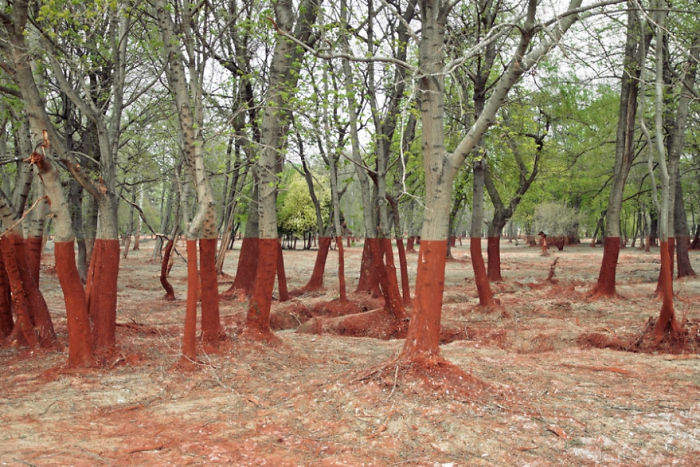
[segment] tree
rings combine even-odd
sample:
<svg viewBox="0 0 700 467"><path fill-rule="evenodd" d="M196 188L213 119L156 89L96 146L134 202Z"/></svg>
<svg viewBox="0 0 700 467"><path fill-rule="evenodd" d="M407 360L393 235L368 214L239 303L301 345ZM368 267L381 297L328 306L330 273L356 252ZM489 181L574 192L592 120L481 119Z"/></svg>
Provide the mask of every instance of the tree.
<svg viewBox="0 0 700 467"><path fill-rule="evenodd" d="M197 194L197 210L190 222L187 233L188 278L187 308L183 341L183 356L192 360L196 357L195 338L197 303L201 294L201 319L202 339L205 344L212 345L222 338L223 333L220 321L217 275L215 266L216 246L218 235L214 201L205 166L203 154L204 139L202 134L203 118L202 102L203 96L202 79L205 61L194 57L196 47L194 30L188 29L196 24L198 14L191 10L189 4L179 5L177 10L182 12L183 36L179 39L175 34L175 25L164 0L155 0L160 32L164 44L163 53L166 64L167 76L177 110L185 166L190 175ZM199 244L199 272L197 268L197 239ZM187 60L182 52L183 46L189 55ZM184 72L187 63L188 75Z"/></svg>
<svg viewBox="0 0 700 467"><path fill-rule="evenodd" d="M635 12L635 1L629 0L628 5L626 42L622 67L623 72L620 91L620 100L615 152L614 178L610 193L605 219L605 236L603 257L597 283L591 293L591 297L616 297L615 284L615 276L620 246L620 213L624 188L634 156L634 143L635 117L637 105L638 82L645 51L650 38L641 28Z"/></svg>
<svg viewBox="0 0 700 467"><path fill-rule="evenodd" d="M420 2L421 18L421 34L419 48L419 68L418 97L421 114L423 153L425 175L426 203L432 210L426 211L422 229L418 268L415 290L414 310L401 358L414 361L436 358L439 354L439 337L445 261L450 195L453 180L459 168L467 156L478 144L483 134L491 125L497 111L502 105L509 90L537 61L549 51L577 19L573 11L580 7L580 0L572 0L567 9L567 14L547 28L547 36L528 51L531 42L539 28L535 20L536 4L534 0L529 2L525 21L519 25L520 40L506 69L494 86L491 96L486 100L483 110L452 153L447 153L444 143L443 123L444 107L444 55L442 46L444 42L447 17L452 6L436 0L424 0Z"/></svg>
<svg viewBox="0 0 700 467"><path fill-rule="evenodd" d="M269 76L268 98L263 109L261 132L261 150L256 166L259 183L258 188L257 204L259 224L258 257L254 286L246 318L246 335L255 340L269 340L274 339L269 325L272 290L278 263L279 246L278 240L276 202L278 175L280 173L282 156L280 152L286 142L286 132L290 122L288 102L298 79L298 72L304 51L290 39L280 33L275 46ZM274 4L275 22L277 28L286 34L290 34L299 41L307 42L311 36L319 5L315 0L303 0L295 16L291 0L280 0Z"/></svg>

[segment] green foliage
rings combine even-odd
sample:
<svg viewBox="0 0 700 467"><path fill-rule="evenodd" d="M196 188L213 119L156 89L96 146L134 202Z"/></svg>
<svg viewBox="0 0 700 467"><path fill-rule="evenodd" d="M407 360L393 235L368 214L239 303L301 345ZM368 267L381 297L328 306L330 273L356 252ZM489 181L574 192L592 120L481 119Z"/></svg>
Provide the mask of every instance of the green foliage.
<svg viewBox="0 0 700 467"><path fill-rule="evenodd" d="M281 233L300 237L305 233L316 230L317 226L316 212L305 179L295 171L289 171L284 174L277 201L278 215L278 227ZM327 219L330 211L330 191L327 187L327 183L323 183L313 186L321 204L322 218Z"/></svg>
<svg viewBox="0 0 700 467"><path fill-rule="evenodd" d="M536 206L533 218L533 230L537 232L542 231L548 235L565 235L573 231L576 231L580 222L580 216L578 211L564 204L555 202L546 202Z"/></svg>

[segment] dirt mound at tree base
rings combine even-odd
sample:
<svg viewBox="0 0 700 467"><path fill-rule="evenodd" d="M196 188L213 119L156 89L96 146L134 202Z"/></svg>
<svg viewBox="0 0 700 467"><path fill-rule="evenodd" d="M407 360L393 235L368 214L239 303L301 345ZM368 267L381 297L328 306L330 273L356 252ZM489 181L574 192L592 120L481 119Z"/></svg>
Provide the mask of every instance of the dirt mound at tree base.
<svg viewBox="0 0 700 467"><path fill-rule="evenodd" d="M577 340L578 345L584 348L606 348L623 351L639 353L698 354L700 349L700 322L686 322L682 324L680 332L667 331L661 341L657 341L654 335L654 328L656 321L655 317L650 317L641 333L636 335L631 335L618 337L599 333L582 333Z"/></svg>
<svg viewBox="0 0 700 467"><path fill-rule="evenodd" d="M429 392L438 397L446 396L456 400L469 401L480 399L493 389L489 384L466 372L456 365L440 357L420 357L415 359L405 360L400 358L377 366L359 376L355 381L360 382L374 382L380 386L391 389L390 397L397 388L403 391L419 393Z"/></svg>
<svg viewBox="0 0 700 467"><path fill-rule="evenodd" d="M332 318L361 313L381 307L383 303L382 299L373 298L365 294L355 294L358 296L347 300L334 299L334 300L318 302L312 305L308 305L300 301L295 301L284 307L273 311L271 314L271 328L274 330L293 329L297 328L309 320L316 317L325 317Z"/></svg>

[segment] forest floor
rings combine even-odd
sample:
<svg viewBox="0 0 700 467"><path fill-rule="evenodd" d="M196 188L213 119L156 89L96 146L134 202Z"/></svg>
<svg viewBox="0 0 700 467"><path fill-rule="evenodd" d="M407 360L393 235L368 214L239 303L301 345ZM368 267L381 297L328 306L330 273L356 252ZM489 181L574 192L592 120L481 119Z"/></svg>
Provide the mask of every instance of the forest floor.
<svg viewBox="0 0 700 467"><path fill-rule="evenodd" d="M503 283L494 287L507 313L472 311L477 301L470 262L448 262L443 321L465 330L468 338L441 346L443 356L488 385L488 390L471 395L432 390L418 383L385 384L359 381L370 367L393 358L401 348L403 341L299 334L293 330L277 331L282 343L273 347L241 342L230 325L224 352L204 356L196 372L177 371L186 286L184 262L178 257L171 275L178 301L165 303L158 279L159 265L150 261L152 240L121 262L119 278L118 329L119 352L109 367L73 372L65 370L66 352L0 349L0 464L201 463L346 465L351 464L511 464L538 463L695 464L700 456L700 362L698 355L645 354L579 347L577 337L588 332L625 335L640 334L650 316L657 316L661 304L653 295L659 267L658 248L648 253L630 248L621 251L617 278L622 299L590 301L584 297L596 279L603 248L581 245L542 258L537 249L502 242ZM44 255L41 283L61 341L66 343L66 324L62 297L52 267L51 243ZM678 317L700 322L700 278L675 282ZM311 273L316 251L284 251L290 289L303 285ZM324 292L293 299L304 303L336 298L336 253L329 253ZM350 290L357 284L361 245L346 249L346 268ZM229 323L246 309L244 301L227 301L220 304L224 322ZM529 286L544 280L555 257L557 285ZM226 271L234 275L238 252L228 255ZM417 255L409 254L409 267L413 284ZM458 259L468 254L467 243L453 250ZM700 273L700 254L691 251L693 266Z"/></svg>

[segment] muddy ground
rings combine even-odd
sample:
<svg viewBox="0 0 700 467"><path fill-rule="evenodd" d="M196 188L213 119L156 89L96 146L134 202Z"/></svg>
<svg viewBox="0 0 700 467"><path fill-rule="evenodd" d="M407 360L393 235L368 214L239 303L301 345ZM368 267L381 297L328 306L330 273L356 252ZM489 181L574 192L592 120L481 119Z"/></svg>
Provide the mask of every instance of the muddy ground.
<svg viewBox="0 0 700 467"><path fill-rule="evenodd" d="M488 385L488 389L471 395L432 390L419 383L361 381L368 369L397 355L403 341L296 334L293 330L278 331L282 344L275 347L240 342L232 326L222 354L205 355L196 372L175 370L184 315L185 265L178 257L171 275L178 301L165 303L158 279L159 265L150 262L152 242L147 242L120 265L118 327L119 352L108 367L78 372L65 371L66 352L0 349L0 463L23 465L52 464L178 463L305 464L501 464L548 463L695 464L700 454L700 362L697 355L642 354L579 347L575 340L581 333L630 334L641 332L648 318L657 314L661 303L652 295L659 269L658 248L649 253L629 248L621 251L618 271L619 291L624 299L587 302L585 294L595 280L602 255L601 247L579 246L541 258L537 249L502 242L503 283L495 288L507 314L473 312L477 299L470 262L448 262L443 320L466 330L469 338L442 346L442 355ZM65 313L48 244L40 280L62 343L66 341ZM700 279L676 281L678 317L700 321ZM302 285L310 274L316 251L284 251L290 289ZM294 299L307 303L335 298L337 255L330 253L325 276L326 292ZM349 288L354 288L358 277L361 245L346 249ZM222 317L227 324L245 308L245 301L222 302ZM554 258L559 257L555 275L561 282L557 286L530 287L544 279ZM238 250L228 256L226 272L234 274ZM700 254L692 252L693 267L700 272ZM416 254L408 256L413 285ZM469 252L466 244L453 252L461 259Z"/></svg>

